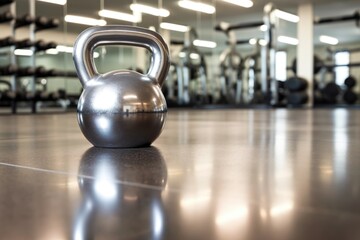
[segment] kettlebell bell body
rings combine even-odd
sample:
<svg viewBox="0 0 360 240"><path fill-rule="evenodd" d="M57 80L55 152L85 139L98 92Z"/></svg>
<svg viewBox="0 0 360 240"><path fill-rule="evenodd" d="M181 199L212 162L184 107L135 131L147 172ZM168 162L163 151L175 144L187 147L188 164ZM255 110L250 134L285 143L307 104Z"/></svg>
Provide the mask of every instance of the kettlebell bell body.
<svg viewBox="0 0 360 240"><path fill-rule="evenodd" d="M75 43L73 57L77 72L84 89L78 102L77 113L79 126L85 137L96 147L121 148L149 146L160 134L164 125L167 109L166 101L161 91L161 87L167 75L170 66L168 48L161 36L155 32L143 28L128 26L107 26L103 27L91 27L80 34ZM103 74L97 73L92 56L93 51L97 46L109 44L139 46L148 49L152 55L149 73L143 74L129 70L117 70Z"/></svg>

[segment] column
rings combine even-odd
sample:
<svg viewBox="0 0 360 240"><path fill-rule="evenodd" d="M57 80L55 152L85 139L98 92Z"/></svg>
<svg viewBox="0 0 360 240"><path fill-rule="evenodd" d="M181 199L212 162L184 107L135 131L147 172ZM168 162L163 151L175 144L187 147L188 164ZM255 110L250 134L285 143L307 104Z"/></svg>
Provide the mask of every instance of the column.
<svg viewBox="0 0 360 240"><path fill-rule="evenodd" d="M297 76L307 79L309 84L307 92L309 99L307 106L312 108L313 104L313 89L314 79L313 68L314 64L313 59L314 54L313 35L314 20L313 7L312 3L307 3L299 5L298 10L298 15L300 18L297 29L297 32L299 43L297 47Z"/></svg>

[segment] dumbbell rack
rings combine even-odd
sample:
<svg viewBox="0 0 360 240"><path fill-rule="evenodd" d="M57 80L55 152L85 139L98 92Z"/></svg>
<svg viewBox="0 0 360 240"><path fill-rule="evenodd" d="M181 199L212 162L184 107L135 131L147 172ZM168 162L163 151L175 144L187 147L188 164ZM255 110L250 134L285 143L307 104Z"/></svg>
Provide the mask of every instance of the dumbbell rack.
<svg viewBox="0 0 360 240"><path fill-rule="evenodd" d="M11 75L11 83L12 89L11 89L15 95L13 101L12 99L11 108L12 113L17 113L17 108L19 84L20 83L18 77L19 77L17 73L15 73ZM10 24L11 28L11 34L14 39L15 39L16 35L16 29L18 28L17 23L16 5L16 1L15 1L13 2L12 2L10 7L10 11L13 16L13 19ZM18 66L17 62L17 58L15 54L16 46L14 43L10 48L10 64L14 66ZM35 4L34 0L30 0L30 12L32 9L32 4L33 6ZM33 81L31 82L32 86L32 89L35 89L35 82ZM32 27L34 31L34 23L32 23L30 27L31 28ZM31 14L33 18L35 14ZM34 52L34 49L30 49ZM34 111L34 108L32 112L36 112Z"/></svg>
<svg viewBox="0 0 360 240"><path fill-rule="evenodd" d="M7 20L2 21L1 23L7 23L10 21L11 30L12 29L13 29L12 27L15 23L15 14L14 16L15 2L12 0L8 0L10 1L2 1L0 4L0 8L10 5L10 13L11 17ZM15 85L16 85L14 78L14 76L12 76L11 83L11 90L14 90ZM10 55L10 62L13 63L14 61L14 57L11 53ZM14 109L14 105L15 101L12 101L11 105L12 107L12 109ZM11 48L11 52L12 52L16 49L12 47ZM12 34L13 36L13 31ZM5 11L4 13L6 13Z"/></svg>
<svg viewBox="0 0 360 240"><path fill-rule="evenodd" d="M31 43L30 49L32 53L30 60L30 66L34 71L36 68L36 58L37 46L35 45L36 41L36 32L42 30L48 29L50 28L57 27L56 25L48 27L38 27L37 25L35 12L36 12L35 4L36 4L35 0L29 0L29 16L32 20L27 23L17 26L16 10L16 2L14 1L11 5L10 10L14 18L11 23L12 36L15 40L16 32L16 28L28 26L29 28L29 39ZM35 71L33 74L29 74L24 76L31 76L30 87L30 91L26 93L25 98L30 100L31 104L31 112L35 114L37 110L36 107L37 98L36 100L36 85L37 75ZM17 73L12 75L11 79L12 85L12 91L14 91L17 96L19 88L19 83L20 83L18 78L24 77ZM14 44L11 48L10 60L12 65L17 66L17 58L15 52L16 47ZM17 113L17 102L20 100L16 96L12 103L12 113Z"/></svg>

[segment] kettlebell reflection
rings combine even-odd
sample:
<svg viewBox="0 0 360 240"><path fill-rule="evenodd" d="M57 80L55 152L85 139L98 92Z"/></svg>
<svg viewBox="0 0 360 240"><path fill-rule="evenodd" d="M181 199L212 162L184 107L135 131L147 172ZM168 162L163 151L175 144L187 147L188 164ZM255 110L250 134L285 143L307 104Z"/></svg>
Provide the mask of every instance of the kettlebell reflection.
<svg viewBox="0 0 360 240"><path fill-rule="evenodd" d="M153 147L138 149L102 149L93 147L87 150L83 155L80 164L78 181L82 196L82 200L77 212L73 226L72 238L77 240L88 239L106 238L110 236L115 236L119 239L127 238L154 239L162 239L164 224L164 217L161 193L166 184L167 176L167 169L163 158L159 150Z"/></svg>

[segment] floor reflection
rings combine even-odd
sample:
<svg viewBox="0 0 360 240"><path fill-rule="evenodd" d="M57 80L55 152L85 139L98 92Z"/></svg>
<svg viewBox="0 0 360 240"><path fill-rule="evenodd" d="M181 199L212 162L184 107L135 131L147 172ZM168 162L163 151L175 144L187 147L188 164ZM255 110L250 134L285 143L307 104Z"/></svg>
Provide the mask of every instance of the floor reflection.
<svg viewBox="0 0 360 240"><path fill-rule="evenodd" d="M349 240L360 239L360 153L359 149L360 125L360 110L280 110L182 111L170 112L165 131L155 144L161 151L154 148L128 149L87 149L89 145L78 130L74 116L37 116L46 122L31 120L24 116L26 125L17 124L22 127L15 140L5 127L0 133L8 137L1 142L2 158L0 165L0 225L0 239L169 239L174 240L193 239L302 240L306 239L327 240ZM6 125L12 126L13 117L2 119ZM72 127L65 129L59 125L70 126L73 121Z"/></svg>
<svg viewBox="0 0 360 240"><path fill-rule="evenodd" d="M167 178L167 169L163 158L159 150L153 147L137 149L102 149L93 147L87 150L82 157L79 168L79 176L78 181L80 190L82 194L82 199L73 223L72 238L76 240L85 239L95 239L104 237L115 236L129 238L154 239L162 239L164 228L164 211L161 193L166 184Z"/></svg>

